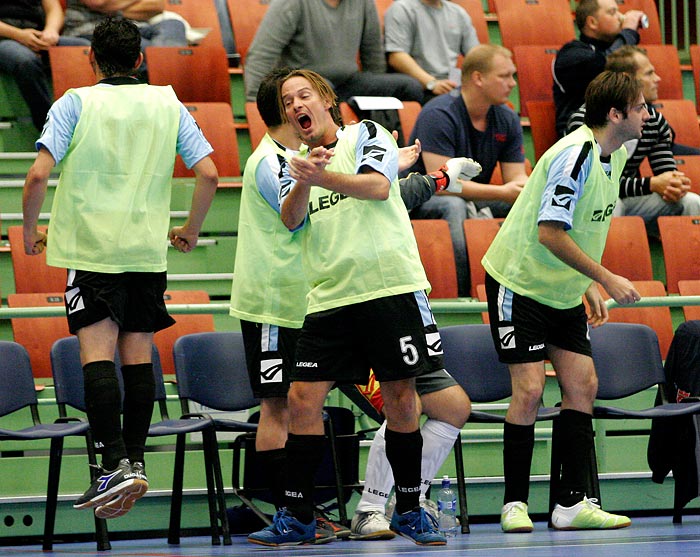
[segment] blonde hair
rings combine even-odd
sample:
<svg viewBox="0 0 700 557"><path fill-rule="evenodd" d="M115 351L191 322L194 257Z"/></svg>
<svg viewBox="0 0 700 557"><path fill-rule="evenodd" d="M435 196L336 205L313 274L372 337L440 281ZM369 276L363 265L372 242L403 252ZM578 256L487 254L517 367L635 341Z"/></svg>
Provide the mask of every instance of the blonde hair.
<svg viewBox="0 0 700 557"><path fill-rule="evenodd" d="M492 69L493 65L493 60L498 54L507 58L512 59L512 55L511 51L501 45L491 44L481 44L474 47L468 52L464 58L462 66L462 80L463 84L469 81L472 73L476 71L482 73L486 73Z"/></svg>
<svg viewBox="0 0 700 557"><path fill-rule="evenodd" d="M329 83L319 74L311 70L305 69L297 69L291 71L285 76L280 79L278 83L278 96L279 108L284 122L287 122L286 112L282 101L281 88L285 82L294 77L300 77L305 79L311 84L312 88L316 90L322 99L330 104L330 110L332 115L339 112L337 108L337 96Z"/></svg>

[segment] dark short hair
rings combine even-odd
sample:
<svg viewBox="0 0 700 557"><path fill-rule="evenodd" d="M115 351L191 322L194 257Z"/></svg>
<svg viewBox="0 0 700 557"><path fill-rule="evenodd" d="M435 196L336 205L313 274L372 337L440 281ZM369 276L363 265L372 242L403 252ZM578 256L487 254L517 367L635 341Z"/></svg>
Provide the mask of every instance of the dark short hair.
<svg viewBox="0 0 700 557"><path fill-rule="evenodd" d="M137 71L134 67L138 59L140 52L141 37L138 27L129 20L122 18L107 17L95 26L92 38L91 47L94 53L95 60L101 71L105 76L126 75L132 75Z"/></svg>
<svg viewBox="0 0 700 557"><path fill-rule="evenodd" d="M280 106L278 98L280 82L291 72L291 68L283 67L273 70L265 76L261 82L257 93L256 100L257 108L263 120L268 128L279 126L286 122L286 118L280 112Z"/></svg>
<svg viewBox="0 0 700 557"><path fill-rule="evenodd" d="M594 78L586 89L585 100L586 111L584 121L589 128L597 128L606 127L608 120L608 113L612 107L626 114L631 105L636 102L642 92L642 83L633 76L624 72L614 72L606 70Z"/></svg>
<svg viewBox="0 0 700 557"><path fill-rule="evenodd" d="M587 18L595 14L599 9L598 0L580 0L580 1L575 11L575 22L580 32L584 28Z"/></svg>

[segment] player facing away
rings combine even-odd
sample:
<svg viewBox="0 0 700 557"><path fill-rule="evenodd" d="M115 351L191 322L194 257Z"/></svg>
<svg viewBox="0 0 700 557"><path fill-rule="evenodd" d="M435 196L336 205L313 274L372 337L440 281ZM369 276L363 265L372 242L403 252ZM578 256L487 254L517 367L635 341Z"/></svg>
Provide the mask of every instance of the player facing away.
<svg viewBox="0 0 700 557"><path fill-rule="evenodd" d="M174 324L162 300L167 283L167 238L178 251L189 252L196 246L200 229L218 186L217 169L209 156L213 149L171 87L157 87L142 83L133 77L142 62L139 30L130 20L109 17L98 24L94 31L89 59L99 81L95 86L71 89L52 106L37 146L39 153L25 180L23 203L24 252L33 256L47 250L47 264L68 269L65 303L70 331L78 336L84 378L86 413L96 442L101 443L101 466L90 488L73 504L76 509L94 509L98 518L114 518L127 513L148 488L143 454L153 411L155 383L151 358L153 333ZM187 166L193 168L196 177L190 213L184 225L170 228L171 180L176 153L180 153ZM62 169L52 206L48 237L36 228L52 168L61 161ZM123 402L114 360L118 348L124 389Z"/></svg>

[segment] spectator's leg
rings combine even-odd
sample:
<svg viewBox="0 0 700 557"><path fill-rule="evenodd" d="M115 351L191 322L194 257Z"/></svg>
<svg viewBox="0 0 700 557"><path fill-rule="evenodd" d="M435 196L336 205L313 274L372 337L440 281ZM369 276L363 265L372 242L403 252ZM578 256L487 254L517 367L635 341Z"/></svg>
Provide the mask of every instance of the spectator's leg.
<svg viewBox="0 0 700 557"><path fill-rule="evenodd" d="M458 292L459 297L470 297L470 282L469 269L463 223L467 216L467 202L460 197L449 195L437 195L411 211L411 217L415 219L445 219L448 223L453 246L457 270Z"/></svg>
<svg viewBox="0 0 700 557"><path fill-rule="evenodd" d="M42 130L47 114L53 100L49 85L49 81L44 69L44 64L41 57L28 48L15 41L9 39L0 41L0 72L7 73L13 77L22 96L29 108L35 129Z"/></svg>

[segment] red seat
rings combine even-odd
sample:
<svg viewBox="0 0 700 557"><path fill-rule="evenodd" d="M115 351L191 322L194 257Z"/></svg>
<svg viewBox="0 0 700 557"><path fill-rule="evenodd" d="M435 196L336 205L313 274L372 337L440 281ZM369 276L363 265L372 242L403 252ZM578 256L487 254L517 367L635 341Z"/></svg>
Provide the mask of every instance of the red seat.
<svg viewBox="0 0 700 557"><path fill-rule="evenodd" d="M220 177L237 177L241 175L238 144L231 106L226 103L213 103L204 102L200 103L189 103L185 104L214 150L211 156ZM178 177L189 177L194 176L194 172L186 168L179 155L176 160L173 176Z"/></svg>
<svg viewBox="0 0 700 557"><path fill-rule="evenodd" d="M429 295L432 298L458 298L458 292L456 266L454 256L454 250L447 221L440 219L417 219L411 221L421 260L432 289Z"/></svg>

